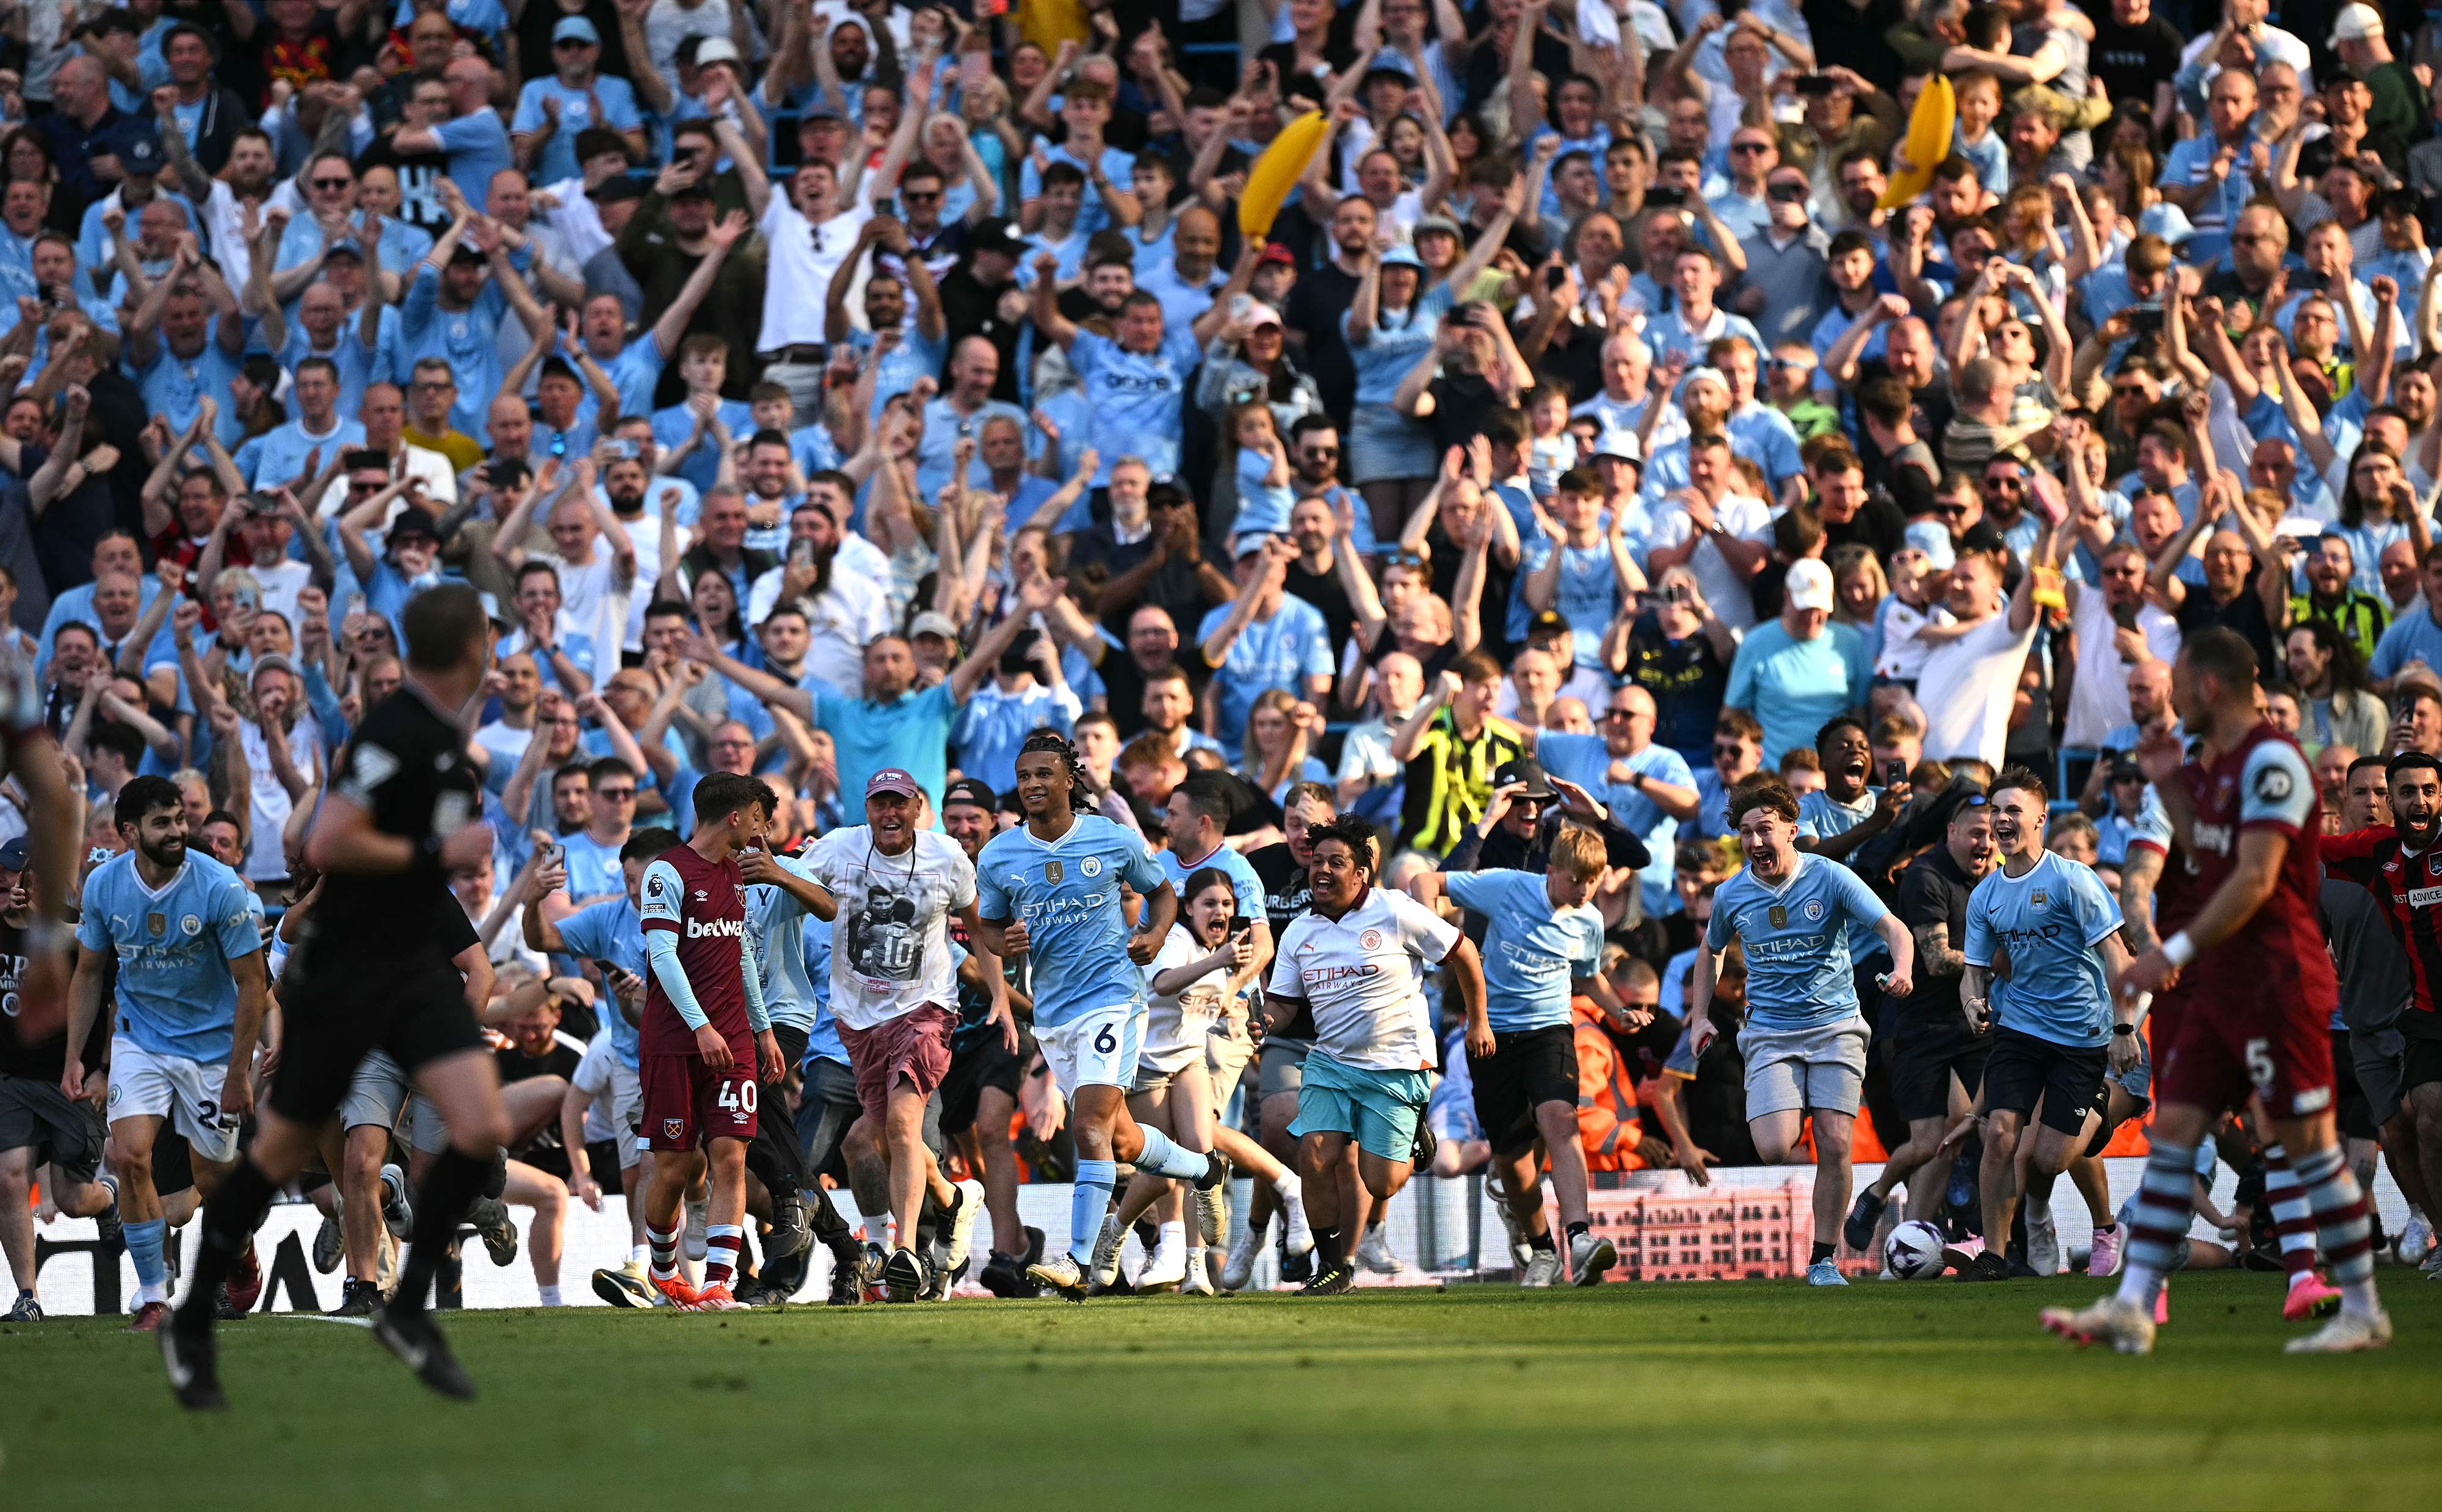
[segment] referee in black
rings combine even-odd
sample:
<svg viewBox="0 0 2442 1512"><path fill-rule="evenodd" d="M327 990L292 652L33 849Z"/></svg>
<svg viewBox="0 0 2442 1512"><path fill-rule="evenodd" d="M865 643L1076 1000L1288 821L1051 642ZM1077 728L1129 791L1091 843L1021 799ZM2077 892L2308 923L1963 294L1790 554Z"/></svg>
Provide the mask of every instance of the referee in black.
<svg viewBox="0 0 2442 1512"><path fill-rule="evenodd" d="M484 1047L448 941L414 925L446 902L449 871L489 856L494 837L480 817L479 776L465 759L459 711L478 692L491 659L492 630L475 590L447 583L417 594L400 614L407 646L406 680L368 713L342 754L306 841L306 858L327 880L283 979L284 1047L251 1143L205 1209L200 1252L187 1300L159 1336L173 1393L188 1409L224 1409L210 1334L218 1290L275 1196L307 1163L318 1130L337 1113L357 1064L374 1047L388 1050L442 1115L452 1142L432 1165L417 1197L410 1245L394 1298L372 1318L375 1336L433 1390L464 1399L474 1391L426 1311L435 1273L509 1132L492 1055Z"/></svg>

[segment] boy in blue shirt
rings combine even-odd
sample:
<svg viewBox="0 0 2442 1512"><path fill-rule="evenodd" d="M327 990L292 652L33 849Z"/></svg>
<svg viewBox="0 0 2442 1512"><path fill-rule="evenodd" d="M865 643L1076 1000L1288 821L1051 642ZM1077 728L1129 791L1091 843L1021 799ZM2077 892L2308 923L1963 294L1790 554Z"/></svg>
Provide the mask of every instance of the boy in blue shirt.
<svg viewBox="0 0 2442 1512"><path fill-rule="evenodd" d="M2138 1040L2115 1021L2109 984L2128 964L2119 906L2090 867L2046 851L2047 790L2039 775L2014 768L1999 776L1990 795L1994 838L2002 864L1980 882L1968 901L1961 1004L1974 1029L1994 1033L1979 1097L1985 1112L1981 1191L1987 1247L1962 1273L1969 1281L2002 1281L2035 1271L2013 1265L1997 1248L2011 1231L2019 1133L2031 1113L2040 1117L2027 1177L2030 1248L2039 1248L2036 1230L2050 1228L2048 1196L2052 1181L2078 1153L2100 1119L2097 1107L2107 1062L2116 1070L2134 1063Z"/></svg>
<svg viewBox="0 0 2442 1512"><path fill-rule="evenodd" d="M1759 773L1738 783L1725 799L1726 816L1748 865L1719 887L1696 961L1694 997L1687 1020L1690 1048L1700 1057L1716 1035L1708 1014L1722 955L1734 938L1743 946L1746 1024L1740 1033L1748 1128L1765 1164L1786 1161L1812 1117L1817 1163L1813 1193L1814 1237L1807 1278L1810 1285L1846 1285L1833 1259L1850 1188L1850 1139L1864 1079L1868 1030L1857 1002L1848 938L1851 924L1871 926L1894 961L1877 984L1896 998L1912 993L1913 942L1907 930L1847 866L1796 850L1798 802L1777 775Z"/></svg>
<svg viewBox="0 0 2442 1512"><path fill-rule="evenodd" d="M130 848L91 872L84 884L62 1090L80 1097L85 1071L78 1057L103 1006L104 960L115 956L114 1026L107 1102L125 1241L139 1280L131 1332L152 1332L164 1324L170 1290L165 1256L166 1218L152 1178L152 1150L162 1126L173 1121L191 1147L195 1185L209 1198L236 1160L239 1126L252 1107L251 1064L266 994L258 902L235 872L205 853L190 853L179 789L166 778L141 774L119 790L117 825Z"/></svg>
<svg viewBox="0 0 2442 1512"><path fill-rule="evenodd" d="M1506 1176L1509 1207L1532 1251L1521 1278L1522 1287L1552 1286L1559 1279L1560 1258L1543 1209L1540 1165L1548 1154L1555 1195L1568 1239L1570 1281L1580 1287L1597 1284L1617 1260L1613 1242L1591 1233L1587 1210L1587 1168L1575 1120L1579 1081L1571 997L1582 992L1624 1027L1635 1027L1598 971L1604 934L1601 916L1588 902L1608 864L1603 839L1592 830L1571 825L1555 837L1544 872L1505 869L1423 874L1411 884L1414 897L1429 908L1441 892L1481 919L1486 1011L1496 1047L1490 1055L1467 1058L1474 1107L1497 1168Z"/></svg>

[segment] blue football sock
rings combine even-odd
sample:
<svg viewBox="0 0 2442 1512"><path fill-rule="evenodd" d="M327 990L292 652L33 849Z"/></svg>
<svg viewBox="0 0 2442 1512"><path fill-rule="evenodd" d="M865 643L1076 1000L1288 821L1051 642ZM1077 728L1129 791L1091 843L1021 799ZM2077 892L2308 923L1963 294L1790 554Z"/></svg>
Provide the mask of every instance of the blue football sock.
<svg viewBox="0 0 2442 1512"><path fill-rule="evenodd" d="M1149 1127L1141 1127L1145 1145L1134 1163L1138 1170L1168 1177L1185 1179L1200 1178L1207 1174L1209 1159L1204 1153L1188 1150L1178 1145L1161 1131Z"/></svg>
<svg viewBox="0 0 2442 1512"><path fill-rule="evenodd" d="M134 1264L139 1282L148 1291L148 1296L165 1289L167 1281L164 1248L167 1227L165 1218L148 1221L126 1223L123 1227L125 1247Z"/></svg>
<svg viewBox="0 0 2442 1512"><path fill-rule="evenodd" d="M1115 1161L1079 1159L1072 1189L1071 1241L1068 1253L1082 1267L1089 1265L1117 1181L1117 1169Z"/></svg>

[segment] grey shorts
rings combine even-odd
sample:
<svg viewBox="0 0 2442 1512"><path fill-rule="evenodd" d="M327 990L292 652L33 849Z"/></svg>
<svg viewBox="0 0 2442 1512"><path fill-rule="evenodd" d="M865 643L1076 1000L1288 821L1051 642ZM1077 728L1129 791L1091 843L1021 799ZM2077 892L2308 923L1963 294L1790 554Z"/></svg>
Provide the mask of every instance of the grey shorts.
<svg viewBox="0 0 2442 1512"><path fill-rule="evenodd" d="M1310 1047L1307 1043L1267 1040L1261 1048L1257 1086L1260 1098L1268 1099L1277 1095L1295 1095L1302 1091L1303 1084L1303 1068Z"/></svg>
<svg viewBox="0 0 2442 1512"><path fill-rule="evenodd" d="M2352 1033L2349 1037L2351 1058L2358 1083L2377 1127L2387 1121L2398 1111L2403 1091L2405 1038L2396 1028L2369 1033Z"/></svg>
<svg viewBox="0 0 2442 1512"><path fill-rule="evenodd" d="M1244 1019L1234 1016L1224 1019L1205 1041L1205 1061L1212 1084L1212 1093L1216 1109L1226 1108L1249 1062L1255 1058L1255 1048Z"/></svg>
<svg viewBox="0 0 2442 1512"><path fill-rule="evenodd" d="M92 1102L69 1100L57 1082L0 1073L0 1152L25 1148L33 1149L36 1165L54 1165L69 1179L78 1183L93 1181L100 1168L106 1131L100 1111Z"/></svg>
<svg viewBox="0 0 2442 1512"><path fill-rule="evenodd" d="M1842 1020L1795 1029L1771 1029L1750 1022L1740 1030L1739 1047L1745 1063L1744 1084L1747 1119L1796 1109L1854 1115L1860 1104L1869 1032L1862 1015L1853 1014Z"/></svg>
<svg viewBox="0 0 2442 1512"><path fill-rule="evenodd" d="M419 1093L410 1097L410 1139L413 1149L425 1155L437 1155L449 1147L449 1133L436 1107Z"/></svg>
<svg viewBox="0 0 2442 1512"><path fill-rule="evenodd" d="M395 1131L410 1097L410 1085L404 1071L388 1052L377 1048L369 1052L352 1076L338 1114L343 1131L370 1124Z"/></svg>

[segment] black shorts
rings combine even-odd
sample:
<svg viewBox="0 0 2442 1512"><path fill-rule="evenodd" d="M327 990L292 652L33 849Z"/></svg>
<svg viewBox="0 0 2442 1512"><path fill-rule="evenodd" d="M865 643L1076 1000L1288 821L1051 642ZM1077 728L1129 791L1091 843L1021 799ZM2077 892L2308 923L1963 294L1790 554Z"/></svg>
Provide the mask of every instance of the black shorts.
<svg viewBox="0 0 2442 1512"><path fill-rule="evenodd" d="M154 1187L156 1193L166 1195L194 1187L191 1159L191 1148L186 1139L173 1128L165 1123L156 1136L152 1160Z"/></svg>
<svg viewBox="0 0 2442 1512"><path fill-rule="evenodd" d="M2378 1120L2375 1118L2365 1091L2356 1072L2349 1032L2343 1029L2331 1030L2337 1121L2341 1133L2344 1138L2369 1139L2378 1139Z"/></svg>
<svg viewBox="0 0 2442 1512"><path fill-rule="evenodd" d="M2424 1011L2413 1005L2401 1012L2396 1026L2403 1036L2400 1090L2403 1099L2420 1085L2442 1083L2442 1013Z"/></svg>
<svg viewBox="0 0 2442 1512"><path fill-rule="evenodd" d="M1949 1119L1949 1080L1954 1070L1971 1099L1981 1084L1993 1037L1971 1032L1961 1012L1924 1014L1895 1010L1885 1016L1880 1032L1890 1042L1889 1080L1901 1117L1911 1122Z"/></svg>
<svg viewBox="0 0 2442 1512"><path fill-rule="evenodd" d="M484 1041L465 1002L463 976L446 958L386 963L375 968L347 962L347 947L324 935L305 945L285 979L295 987L283 994L283 1049L267 1102L283 1116L310 1126L319 1125L339 1110L359 1062L375 1047L387 1050L410 1078L425 1065L452 1054L483 1048Z"/></svg>
<svg viewBox="0 0 2442 1512"><path fill-rule="evenodd" d="M1994 1047L1985 1067L1984 1091L1987 1111L2030 1112L2039 1099L2043 1101L2042 1124L2064 1134L2077 1135L2093 1107L2107 1067L2107 1047L2067 1047L2010 1029L1998 1028L1993 1033Z"/></svg>
<svg viewBox="0 0 2442 1512"><path fill-rule="evenodd" d="M1577 1063L1572 1025L1496 1034L1492 1056L1469 1059L1468 1066L1478 1121L1495 1156L1512 1156L1530 1147L1540 1136L1535 1120L1535 1109L1543 1102L1560 1102L1575 1109L1578 1092Z"/></svg>
<svg viewBox="0 0 2442 1512"><path fill-rule="evenodd" d="M975 1124L981 1091L988 1087L1000 1089L1014 1102L1035 1048L1031 1036L1021 1027L1019 1048L1014 1053L1007 1049L996 1027L977 1031L974 1044L955 1048L949 1069L939 1088L941 1127L952 1134L961 1133Z"/></svg>
<svg viewBox="0 0 2442 1512"><path fill-rule="evenodd" d="M99 1172L106 1130L100 1109L90 1101L69 1099L57 1082L0 1073L0 1152L31 1148L36 1166L56 1165L65 1176L78 1183L91 1181Z"/></svg>

